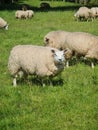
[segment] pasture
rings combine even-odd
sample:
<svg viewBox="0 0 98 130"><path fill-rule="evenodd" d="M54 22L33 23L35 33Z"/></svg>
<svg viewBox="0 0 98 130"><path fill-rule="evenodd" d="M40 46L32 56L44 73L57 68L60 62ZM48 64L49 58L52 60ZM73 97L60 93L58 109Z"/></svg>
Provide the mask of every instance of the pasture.
<svg viewBox="0 0 98 130"><path fill-rule="evenodd" d="M16 88L12 86L12 78L9 73L7 67L8 59L11 48L19 44L24 44L43 45L43 37L50 31L56 30L77 31L88 32L93 34L98 35L98 19L96 19L92 22L79 22L75 21L73 16L76 11L80 5L72 3L59 1L48 1L52 7L51 9L45 11L39 10L40 0L29 0L27 1L22 1L17 5L15 4L11 6L10 5L6 6L1 6L0 17L3 17L9 24L9 30L0 29L0 130L98 130L98 66L97 62L94 69L91 69L90 65L83 61L79 61L73 60L72 64L69 68L65 68L61 75L61 80L58 79L58 77L54 78L54 86L48 86L42 87L37 83L32 81L32 77L30 77L29 82L18 83L20 84ZM28 19L24 20L15 19L15 11L20 8L23 3L30 5L30 9L34 9L35 15L32 19Z"/></svg>

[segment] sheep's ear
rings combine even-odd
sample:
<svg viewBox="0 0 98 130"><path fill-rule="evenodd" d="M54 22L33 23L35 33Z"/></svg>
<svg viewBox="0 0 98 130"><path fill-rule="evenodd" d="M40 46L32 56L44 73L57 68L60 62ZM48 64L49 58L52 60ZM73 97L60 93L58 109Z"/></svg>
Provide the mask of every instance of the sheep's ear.
<svg viewBox="0 0 98 130"><path fill-rule="evenodd" d="M45 41L47 42L48 45L49 40L50 39L46 37Z"/></svg>
<svg viewBox="0 0 98 130"><path fill-rule="evenodd" d="M66 48L65 50L64 48L64 53L66 53L68 51L72 51L68 48Z"/></svg>
<svg viewBox="0 0 98 130"><path fill-rule="evenodd" d="M46 38L46 42L50 41L49 40L49 38Z"/></svg>
<svg viewBox="0 0 98 130"><path fill-rule="evenodd" d="M49 44L49 38L45 38L45 46Z"/></svg>
<svg viewBox="0 0 98 130"><path fill-rule="evenodd" d="M64 52L64 54L69 50L66 49L62 51Z"/></svg>

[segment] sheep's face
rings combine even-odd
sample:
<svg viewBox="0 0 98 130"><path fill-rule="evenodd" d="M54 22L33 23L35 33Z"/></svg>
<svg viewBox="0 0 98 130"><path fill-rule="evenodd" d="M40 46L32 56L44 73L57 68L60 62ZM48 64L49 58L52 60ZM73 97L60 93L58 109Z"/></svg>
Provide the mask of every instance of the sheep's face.
<svg viewBox="0 0 98 130"><path fill-rule="evenodd" d="M77 13L75 13L74 16L75 18L77 15Z"/></svg>
<svg viewBox="0 0 98 130"><path fill-rule="evenodd" d="M60 63L60 64L64 63L65 59L64 55L64 51L56 51L52 49L51 51L52 51L55 63Z"/></svg>

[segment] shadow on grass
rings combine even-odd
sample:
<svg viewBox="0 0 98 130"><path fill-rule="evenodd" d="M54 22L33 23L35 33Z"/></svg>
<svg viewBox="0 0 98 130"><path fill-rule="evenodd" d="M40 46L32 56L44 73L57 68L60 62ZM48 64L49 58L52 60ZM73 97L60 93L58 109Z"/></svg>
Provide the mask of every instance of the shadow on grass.
<svg viewBox="0 0 98 130"><path fill-rule="evenodd" d="M9 10L9 11L21 9L23 5L26 5L27 7L27 9L32 9L32 10L40 12L41 11L45 11L43 12L50 11L66 11L70 10L68 11L72 10L76 10L80 7L84 5L79 4L75 4L75 2L70 1L67 2L67 1L62 3L64 3L64 6L61 5L61 6L52 7L50 3L48 4L50 4L49 8L45 7L47 8L40 8L40 4L43 3L47 3L50 1L48 0L44 2L44 0L40 0L39 2L39 6L35 6L27 4L25 4L24 0L20 0L17 2L6 4L0 4L0 10ZM96 6L94 7L98 6L98 4L96 3L92 3L94 4L89 4L84 6L90 7L94 6L92 7ZM70 3L73 3L73 5L67 4Z"/></svg>
<svg viewBox="0 0 98 130"><path fill-rule="evenodd" d="M39 7L31 5L25 4L22 2L17 2L19 3L6 4L0 5L0 10L7 10L11 11L15 10L22 9L22 6L25 5L27 6L27 9L29 9L33 10L37 12L41 12L54 11L62 11L73 10L77 10L80 6L79 5L75 5L71 6L73 5L69 6L71 5L67 6L66 5L64 6L60 6L45 8L40 8L40 1L39 3Z"/></svg>
<svg viewBox="0 0 98 130"><path fill-rule="evenodd" d="M41 79L41 78L39 78L37 76L29 76L27 79L18 79L17 82L18 85L28 85L28 86L42 86L43 87L43 84L44 86L54 86L55 87L55 86L63 86L64 82L62 78L55 77L51 80L51 83L49 79L44 79L44 78ZM43 80L42 80L43 79Z"/></svg>
<svg viewBox="0 0 98 130"><path fill-rule="evenodd" d="M48 79L44 79L42 83L42 81L43 80L39 79L33 77L31 80L32 81L32 85L43 86L43 84L46 86L55 86L53 87L58 86L63 86L64 83L63 79L59 78L59 80L56 76L56 78L54 77L51 81Z"/></svg>
<svg viewBox="0 0 98 130"><path fill-rule="evenodd" d="M83 64L84 63L86 65L91 67L91 63L93 62L95 67L98 63L98 60L94 59L90 60L92 59L86 59L83 57L78 58L74 57L69 61L69 65L72 66L79 64Z"/></svg>

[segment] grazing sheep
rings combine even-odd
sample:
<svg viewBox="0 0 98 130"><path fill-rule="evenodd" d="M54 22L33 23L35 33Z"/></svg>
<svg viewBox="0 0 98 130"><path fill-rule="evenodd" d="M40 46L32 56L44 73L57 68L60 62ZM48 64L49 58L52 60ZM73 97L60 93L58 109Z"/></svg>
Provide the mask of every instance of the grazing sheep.
<svg viewBox="0 0 98 130"><path fill-rule="evenodd" d="M5 28L5 30L8 30L8 24L4 19L0 17L0 28Z"/></svg>
<svg viewBox="0 0 98 130"><path fill-rule="evenodd" d="M28 18L32 18L34 15L34 11L32 10L26 10L27 14L28 14Z"/></svg>
<svg viewBox="0 0 98 130"><path fill-rule="evenodd" d="M44 36L44 42L45 46L50 46L54 48L56 48L60 50L65 50L67 47L65 43L66 38L67 34L68 36L70 32L67 32L62 30L58 30L56 31L52 31L48 33ZM67 59L66 63L66 67L69 67L69 61L68 63L69 59L69 56L66 56L66 61Z"/></svg>
<svg viewBox="0 0 98 130"><path fill-rule="evenodd" d="M97 8L96 7L92 7L91 9L92 15L95 19L97 16Z"/></svg>
<svg viewBox="0 0 98 130"><path fill-rule="evenodd" d="M96 7L96 17L98 17L98 7Z"/></svg>
<svg viewBox="0 0 98 130"><path fill-rule="evenodd" d="M65 42L66 36L70 33L62 30L58 30L56 31L52 31L48 33L44 36L44 45L46 46L50 46L56 48L60 50L62 50L66 48Z"/></svg>
<svg viewBox="0 0 98 130"><path fill-rule="evenodd" d="M89 8L85 7L80 7L78 11L74 14L74 16L76 19L81 21L82 20L87 20L87 21L91 19L93 22L93 17L92 12Z"/></svg>
<svg viewBox="0 0 98 130"><path fill-rule="evenodd" d="M82 32L74 32L70 33L69 35L67 35L65 43L68 48L69 50L70 48L70 52L72 51L76 55L84 56L86 58L84 59L89 59L91 60L91 64L92 68L94 68L93 59L94 59L98 60L98 36L93 35L93 34Z"/></svg>
<svg viewBox="0 0 98 130"><path fill-rule="evenodd" d="M28 12L26 11L21 10L17 10L15 13L15 17L18 19L27 19L28 17Z"/></svg>
<svg viewBox="0 0 98 130"><path fill-rule="evenodd" d="M52 48L50 47L46 47L30 45L18 45L13 48L12 49L9 58L8 64L8 68L10 72L14 79L13 80L13 85L16 86L17 84L17 80L18 76L22 74L23 72L26 75L36 75L40 77L49 77L51 78L55 76L61 72L64 68L64 59L65 61L64 55L64 51L60 51L57 49Z"/></svg>
<svg viewBox="0 0 98 130"><path fill-rule="evenodd" d="M88 33L82 32L74 32L58 31L51 31L53 32L49 32L44 38L44 42L46 46L49 46L63 50L67 49L66 50L65 55L65 59L67 60L66 65L66 67L69 67L69 60L70 60L72 56L78 56L76 57L85 56L83 57L91 59L94 60L92 59L96 59L98 60L97 48L98 44L98 36L93 35ZM94 68L94 65L92 61L91 60L91 64L92 68Z"/></svg>

